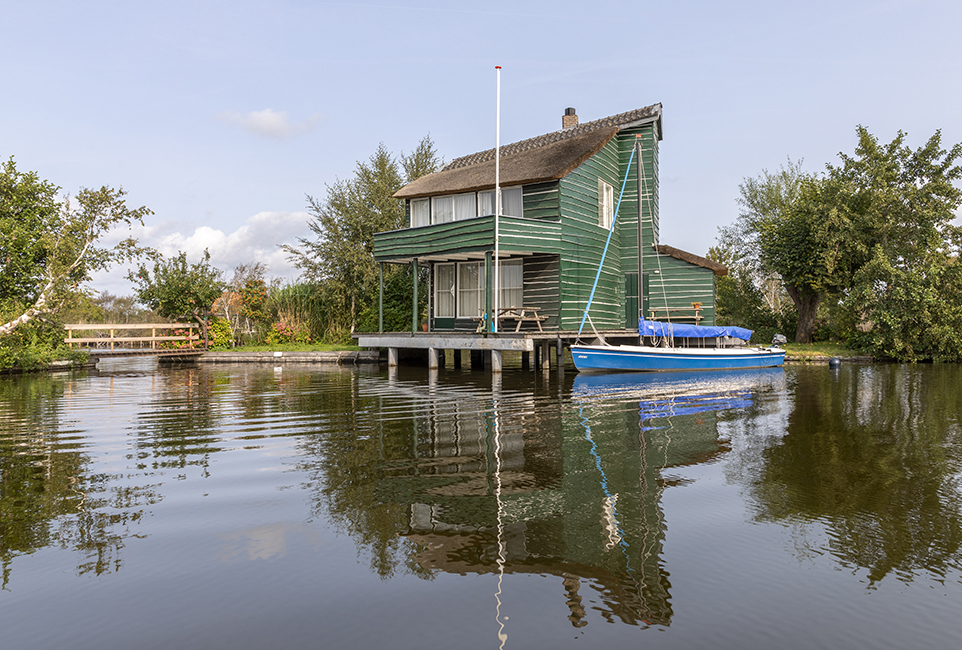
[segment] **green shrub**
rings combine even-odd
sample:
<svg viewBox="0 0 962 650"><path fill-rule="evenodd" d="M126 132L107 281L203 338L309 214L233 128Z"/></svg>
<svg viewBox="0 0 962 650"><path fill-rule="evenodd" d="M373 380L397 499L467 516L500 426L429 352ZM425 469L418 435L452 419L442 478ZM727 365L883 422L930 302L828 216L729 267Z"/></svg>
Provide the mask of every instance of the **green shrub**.
<svg viewBox="0 0 962 650"><path fill-rule="evenodd" d="M226 318L216 317L210 320L208 327L208 350L230 350L233 346L233 338L230 323Z"/></svg>

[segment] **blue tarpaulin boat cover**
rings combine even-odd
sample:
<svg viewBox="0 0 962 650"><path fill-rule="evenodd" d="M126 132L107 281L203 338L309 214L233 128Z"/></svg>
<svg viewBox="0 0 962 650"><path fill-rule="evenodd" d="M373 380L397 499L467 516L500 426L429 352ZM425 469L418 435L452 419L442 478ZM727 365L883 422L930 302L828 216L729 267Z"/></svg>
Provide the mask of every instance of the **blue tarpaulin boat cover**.
<svg viewBox="0 0 962 650"><path fill-rule="evenodd" d="M647 320L639 317L639 335L658 337L666 336L696 338L732 337L746 341L750 340L752 331L748 329L734 326L701 326L686 324L681 324Z"/></svg>

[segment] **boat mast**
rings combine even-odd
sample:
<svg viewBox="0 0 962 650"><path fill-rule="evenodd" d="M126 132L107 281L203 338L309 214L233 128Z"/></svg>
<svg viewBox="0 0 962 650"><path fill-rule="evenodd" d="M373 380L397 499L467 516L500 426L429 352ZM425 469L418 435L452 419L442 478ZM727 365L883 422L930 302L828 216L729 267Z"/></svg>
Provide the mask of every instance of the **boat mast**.
<svg viewBox="0 0 962 650"><path fill-rule="evenodd" d="M496 108L496 137L495 160L495 184L494 251L495 263L494 276L494 312L492 316L491 331L497 334L498 328L498 316L500 305L500 267L499 234L499 223L502 207L500 184L500 85L501 66L495 66L497 73Z"/></svg>

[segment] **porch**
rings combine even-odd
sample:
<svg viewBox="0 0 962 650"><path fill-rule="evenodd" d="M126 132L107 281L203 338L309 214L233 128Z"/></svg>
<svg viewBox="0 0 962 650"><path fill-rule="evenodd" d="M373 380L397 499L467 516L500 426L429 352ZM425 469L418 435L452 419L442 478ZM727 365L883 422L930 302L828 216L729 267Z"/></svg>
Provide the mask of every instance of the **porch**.
<svg viewBox="0 0 962 650"><path fill-rule="evenodd" d="M552 220L501 216L498 225L498 257L495 256L495 218L489 215L474 218L378 233L374 237L374 259L380 264L379 331L384 332L383 309L384 264L412 265L415 284L412 294L412 305L424 289L416 285L425 279L417 271L428 268L428 309L425 323L431 332L476 334L484 332L493 333L507 327L517 333L558 328L559 315L559 260L557 248L561 230L560 223ZM419 333L423 329L424 313L412 309L411 334ZM497 300L493 292L497 274L500 295Z"/></svg>

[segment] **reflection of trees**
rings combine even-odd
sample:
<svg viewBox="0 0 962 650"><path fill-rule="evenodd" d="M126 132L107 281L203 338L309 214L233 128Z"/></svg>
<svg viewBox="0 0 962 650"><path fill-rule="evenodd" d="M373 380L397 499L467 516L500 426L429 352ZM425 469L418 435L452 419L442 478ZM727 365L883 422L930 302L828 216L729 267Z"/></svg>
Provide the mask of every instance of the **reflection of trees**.
<svg viewBox="0 0 962 650"><path fill-rule="evenodd" d="M962 369L956 366L875 366L831 375L822 369L797 369L796 402L788 422L787 435L764 454L764 465L751 486L758 507L757 518L766 521L800 520L825 522L830 534L829 551L845 564L867 568L870 581L879 581L891 572L906 580L923 571L942 577L949 567L959 568L957 556L962 540L961 500L957 483L960 447L958 413L962 412Z"/></svg>
<svg viewBox="0 0 962 650"><path fill-rule="evenodd" d="M129 527L143 516L143 507L157 499L153 489L114 485L119 477L91 473L91 461L75 442L78 431L67 428L63 408L65 393L73 389L73 380L43 376L32 376L0 381L0 558L3 568L3 587L9 583L14 558L51 545L77 551L85 557L78 566L78 573L104 574L119 569L121 564L120 552Z"/></svg>
<svg viewBox="0 0 962 650"><path fill-rule="evenodd" d="M135 444L139 457L138 469L183 469L189 466L201 466L206 472L212 453L222 450L218 445L217 425L225 416L223 410L228 408L226 401L214 399L217 392L231 390L229 377L200 368L179 368L173 372L156 372L153 380L161 385L153 387L147 409L138 415L137 437Z"/></svg>

